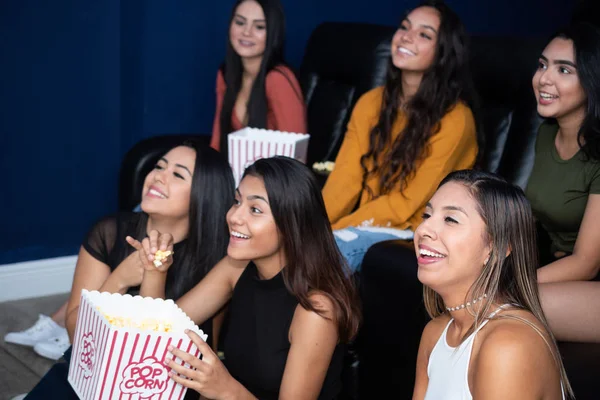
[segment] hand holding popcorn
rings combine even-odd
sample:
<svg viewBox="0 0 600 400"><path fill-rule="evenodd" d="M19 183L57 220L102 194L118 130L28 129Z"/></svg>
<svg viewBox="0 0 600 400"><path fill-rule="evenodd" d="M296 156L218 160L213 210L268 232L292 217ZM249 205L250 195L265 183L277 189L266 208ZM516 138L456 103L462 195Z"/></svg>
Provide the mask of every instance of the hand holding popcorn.
<svg viewBox="0 0 600 400"><path fill-rule="evenodd" d="M156 230L152 230L147 238L143 239L141 243L138 241L130 237L127 238L128 243L139 251L141 259L147 272L166 272L173 262L173 237L171 234L167 233L162 234Z"/></svg>

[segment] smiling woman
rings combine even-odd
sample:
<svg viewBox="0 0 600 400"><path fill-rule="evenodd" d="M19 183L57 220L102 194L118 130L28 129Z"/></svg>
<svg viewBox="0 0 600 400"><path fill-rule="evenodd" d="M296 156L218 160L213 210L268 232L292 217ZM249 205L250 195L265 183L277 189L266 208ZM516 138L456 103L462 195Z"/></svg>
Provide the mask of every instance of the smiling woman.
<svg viewBox="0 0 600 400"><path fill-rule="evenodd" d="M283 54L285 35L285 20L282 6L278 0L238 0L233 8L228 38L226 60L218 72L216 85L217 105L214 119L211 146L216 149L227 152L227 135L246 126L299 133L306 133L305 108L300 86L292 70L285 65Z"/></svg>
<svg viewBox="0 0 600 400"><path fill-rule="evenodd" d="M370 246L380 241L406 237L406 230L414 230L420 221L423 207L445 175L453 170L473 167L478 153L478 142L474 119L471 109L471 83L467 68L467 38L462 24L458 17L445 3L438 1L426 1L405 16L392 39L385 85L369 91L359 99L353 111L345 137L335 162L335 168L326 182L323 193L330 222L335 230L336 240L352 269L358 269L366 252Z"/></svg>
<svg viewBox="0 0 600 400"><path fill-rule="evenodd" d="M539 300L535 273L537 262L535 243L535 225L530 205L521 190L492 174L470 170L452 172L444 179L426 207L422 222L415 232L414 244L418 257L418 280L424 284L424 303L432 320L424 329L418 354L416 379L413 399L453 399L470 400L474 398L499 399L563 399L572 393L557 346L551 333Z"/></svg>
<svg viewBox="0 0 600 400"><path fill-rule="evenodd" d="M597 226L600 211L600 29L583 22L568 27L554 36L540 56L538 67L532 81L540 115L548 119L539 128L535 151L535 162L526 191L542 234L549 237L549 245L540 249L542 264L537 273L544 308L554 333L560 340L571 341L600 342L600 320L588 317L592 315L600 315L600 282L581 282L600 279L600 231Z"/></svg>
<svg viewBox="0 0 600 400"><path fill-rule="evenodd" d="M550 282L593 279L600 269L600 237L595 222L600 216L600 97L599 93L600 31L592 25L582 23L570 27L553 38L540 56L538 68L533 78L532 83L538 106L538 112L548 120L540 127L537 140L535 163L527 186L526 193L541 226L550 236L552 248L543 250L542 255L546 265L538 271L539 282Z"/></svg>
<svg viewBox="0 0 600 400"><path fill-rule="evenodd" d="M104 292L137 294L146 290L154 281L153 276L157 274L165 279L161 288L163 297L177 300L203 279L214 265L225 255L228 237L225 215L234 195L234 182L230 166L224 157L212 148L193 142L187 142L172 149L161 158L145 179L142 196L142 213L127 212L105 217L92 227L81 247L76 266L71 294L68 304L66 326L72 339L75 328L82 289ZM41 399L52 398L69 399L77 397L67 381L68 362L57 362L29 394L26 399ZM154 255L159 250L170 250L174 252L157 267L153 263ZM201 329L212 333L211 320L207 318Z"/></svg>

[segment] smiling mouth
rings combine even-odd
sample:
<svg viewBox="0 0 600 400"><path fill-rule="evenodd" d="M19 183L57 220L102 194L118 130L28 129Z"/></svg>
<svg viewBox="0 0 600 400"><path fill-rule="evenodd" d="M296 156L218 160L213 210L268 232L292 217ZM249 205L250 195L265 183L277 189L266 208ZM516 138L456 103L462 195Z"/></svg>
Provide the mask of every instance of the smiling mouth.
<svg viewBox="0 0 600 400"><path fill-rule="evenodd" d="M544 92L540 92L539 95L542 98L546 100L551 100L559 98L557 97L559 96L554 95Z"/></svg>
<svg viewBox="0 0 600 400"><path fill-rule="evenodd" d="M433 258L437 258L441 259L446 257L445 255L436 252L421 248L420 250L419 248L419 255L424 257Z"/></svg>
<svg viewBox="0 0 600 400"><path fill-rule="evenodd" d="M233 231L230 231L231 236L242 239L249 239L250 237L250 236L242 234L242 233L235 231L231 230Z"/></svg>
<svg viewBox="0 0 600 400"><path fill-rule="evenodd" d="M256 45L254 44L256 43L244 40L239 40L239 43L243 46L248 47Z"/></svg>
<svg viewBox="0 0 600 400"><path fill-rule="evenodd" d="M398 45L397 50L398 53L410 56L414 56L417 55L413 52L403 47L399 46Z"/></svg>
<svg viewBox="0 0 600 400"><path fill-rule="evenodd" d="M164 199L168 198L162 193L152 188L148 190L148 194L150 194L154 196L159 197L163 199Z"/></svg>

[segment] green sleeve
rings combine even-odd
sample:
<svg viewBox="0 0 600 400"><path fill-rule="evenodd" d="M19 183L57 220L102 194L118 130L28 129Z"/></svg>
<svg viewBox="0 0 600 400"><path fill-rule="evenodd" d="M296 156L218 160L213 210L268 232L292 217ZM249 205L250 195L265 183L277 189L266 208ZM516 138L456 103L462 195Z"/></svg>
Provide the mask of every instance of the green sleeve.
<svg viewBox="0 0 600 400"><path fill-rule="evenodd" d="M589 193L592 194L600 194L600 166L599 164L594 172L594 175L590 183L590 189Z"/></svg>

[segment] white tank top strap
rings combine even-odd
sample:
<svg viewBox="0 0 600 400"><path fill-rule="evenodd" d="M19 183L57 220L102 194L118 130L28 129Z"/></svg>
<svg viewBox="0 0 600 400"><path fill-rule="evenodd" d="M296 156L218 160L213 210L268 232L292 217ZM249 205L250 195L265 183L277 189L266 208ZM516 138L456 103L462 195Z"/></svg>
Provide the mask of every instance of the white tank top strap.
<svg viewBox="0 0 600 400"><path fill-rule="evenodd" d="M511 306L512 305L507 303L500 306L495 310L491 313L488 316L475 330L465 341L467 341L470 339L474 338L475 335L486 325L489 320L495 316L504 309ZM443 331L440 338L443 338L445 343L447 343L446 340L447 332L454 319L452 317L450 320Z"/></svg>
<svg viewBox="0 0 600 400"><path fill-rule="evenodd" d="M502 311L510 307L522 308L516 304L503 304L490 313L479 325L469 337L456 347L452 347L447 344L447 332L454 319L450 320L441 335L430 354L427 369L429 381L424 400L454 399L452 400L472 400L473 398L470 392L468 374L474 339L476 335L489 321ZM563 400L565 400L564 388L561 382L562 394Z"/></svg>
<svg viewBox="0 0 600 400"><path fill-rule="evenodd" d="M447 331L452 323L453 323L454 319L452 317L447 324L445 328L442 333L442 336L446 336Z"/></svg>
<svg viewBox="0 0 600 400"><path fill-rule="evenodd" d="M504 304L500 306L495 310L488 315L484 320L475 330L471 336L473 337L488 323L490 319L494 317L500 312L506 308L511 306L511 304Z"/></svg>
<svg viewBox="0 0 600 400"><path fill-rule="evenodd" d="M487 320L494 318L496 315L505 309L512 306L516 306L515 305L508 303L506 303L501 305L492 312L490 313L486 319Z"/></svg>

